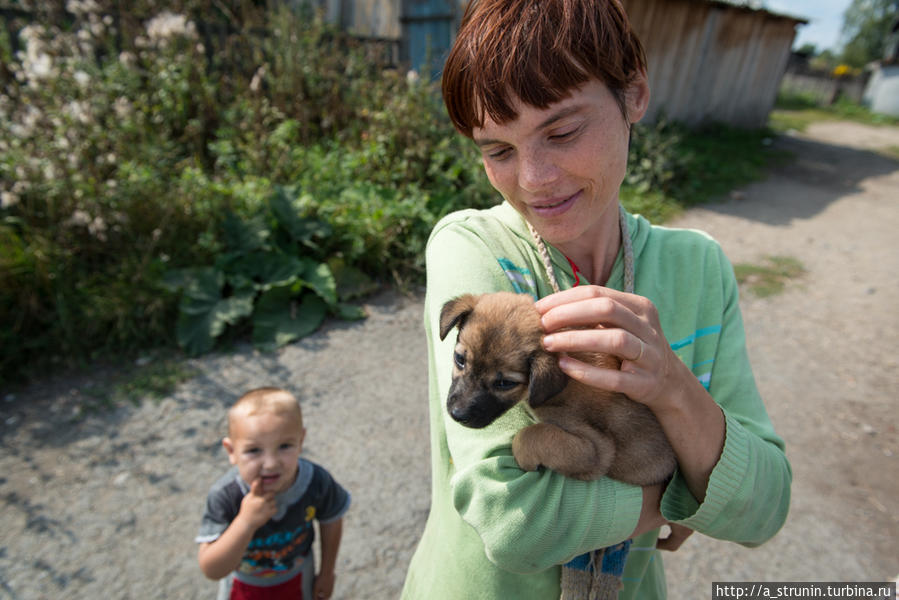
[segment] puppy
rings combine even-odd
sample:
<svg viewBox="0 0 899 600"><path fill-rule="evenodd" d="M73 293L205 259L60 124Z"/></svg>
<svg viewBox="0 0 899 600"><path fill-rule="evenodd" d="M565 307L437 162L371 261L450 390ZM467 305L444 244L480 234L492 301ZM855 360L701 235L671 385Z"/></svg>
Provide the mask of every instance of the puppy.
<svg viewBox="0 0 899 600"><path fill-rule="evenodd" d="M439 334L442 341L454 327L460 328L454 354L454 371L446 407L452 418L463 425L474 428L484 428L517 403L525 401L539 421L519 431L513 439L513 454L521 469L534 471L541 465L573 478L592 481L605 475L631 484L647 485L664 481L674 470L676 463L674 453L655 416L645 405L633 401L621 394L601 391L568 378L560 369L555 355L544 350L541 341L543 333L538 313L530 296L502 292L477 296L465 295L449 301L441 309ZM618 369L621 363L613 356L595 353L572 353L573 358L606 368Z"/></svg>

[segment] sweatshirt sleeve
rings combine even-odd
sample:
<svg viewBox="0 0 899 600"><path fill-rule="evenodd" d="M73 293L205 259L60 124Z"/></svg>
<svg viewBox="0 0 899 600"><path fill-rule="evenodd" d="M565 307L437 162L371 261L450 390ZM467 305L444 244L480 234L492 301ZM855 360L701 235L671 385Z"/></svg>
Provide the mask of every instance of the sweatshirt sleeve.
<svg viewBox="0 0 899 600"><path fill-rule="evenodd" d="M776 434L756 386L747 351L743 322L738 303L738 289L731 264L718 247L718 261L723 289L724 309L721 328L708 390L724 412L726 429L724 448L720 458L711 475L704 500L700 505L688 490L684 478L676 473L663 496L661 506L663 517L715 538L737 542L747 546L757 546L771 538L783 526L789 509L792 475L783 440Z"/></svg>
<svg viewBox="0 0 899 600"><path fill-rule="evenodd" d="M521 471L512 455L511 442L517 431L534 422L521 407L514 407L485 429L469 429L457 423L446 414L445 401L451 381L452 355L457 333L452 332L441 342L438 334L440 310L444 302L460 294L521 290L515 282L522 274L529 276L532 258L523 244L503 243L503 232L484 232L484 225L458 220L450 224L436 228L427 248L427 273L428 279L425 318L431 364L431 397L439 403L451 465L450 487L453 505L458 513L480 536L488 558L499 567L513 572L534 572L560 564L588 551L618 543L630 536L638 520L642 504L642 489L607 478L589 482L573 480L547 469L531 472Z"/></svg>

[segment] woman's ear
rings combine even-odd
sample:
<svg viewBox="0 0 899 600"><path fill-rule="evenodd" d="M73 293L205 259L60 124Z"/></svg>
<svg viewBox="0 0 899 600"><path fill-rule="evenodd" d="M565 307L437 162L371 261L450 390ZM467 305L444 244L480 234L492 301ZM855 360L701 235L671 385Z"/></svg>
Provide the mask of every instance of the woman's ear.
<svg viewBox="0 0 899 600"><path fill-rule="evenodd" d="M648 108L650 100L650 92L647 75L645 70L640 69L632 82L628 88L625 96L625 100L629 124L633 124L641 120Z"/></svg>

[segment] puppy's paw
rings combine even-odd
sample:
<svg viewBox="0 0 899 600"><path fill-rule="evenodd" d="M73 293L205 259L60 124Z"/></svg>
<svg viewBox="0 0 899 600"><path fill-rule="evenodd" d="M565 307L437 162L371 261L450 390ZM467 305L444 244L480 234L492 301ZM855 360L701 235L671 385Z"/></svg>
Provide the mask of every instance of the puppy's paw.
<svg viewBox="0 0 899 600"><path fill-rule="evenodd" d="M541 466L542 461L538 451L539 446L535 442L533 434L532 426L525 428L518 432L513 439L512 446L513 454L520 468L526 471L535 471Z"/></svg>

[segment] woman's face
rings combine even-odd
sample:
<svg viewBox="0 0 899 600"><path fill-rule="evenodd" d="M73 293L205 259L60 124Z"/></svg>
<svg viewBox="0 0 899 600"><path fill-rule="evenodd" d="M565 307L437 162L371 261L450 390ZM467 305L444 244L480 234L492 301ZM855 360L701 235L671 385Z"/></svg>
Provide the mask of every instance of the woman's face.
<svg viewBox="0 0 899 600"><path fill-rule="evenodd" d="M593 79L571 92L570 96L544 109L535 108L516 100L515 106L518 117L513 121L499 125L487 117L483 127L474 129L473 137L481 152L486 172L491 183L502 195L549 243L561 247L600 233L604 217L608 218L608 208L617 206L619 189L626 170L629 127L615 98L603 83ZM636 122L645 112L648 94L645 77L641 77L624 97L631 122ZM614 216L617 224L617 207Z"/></svg>

